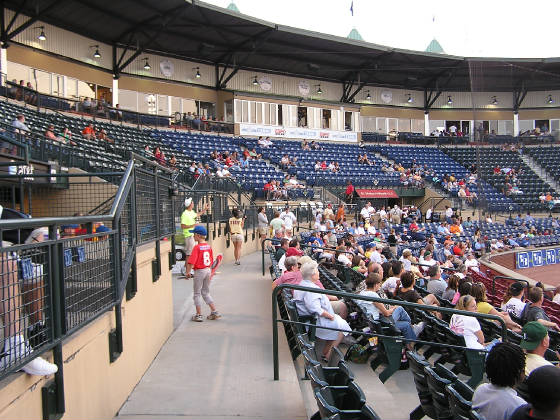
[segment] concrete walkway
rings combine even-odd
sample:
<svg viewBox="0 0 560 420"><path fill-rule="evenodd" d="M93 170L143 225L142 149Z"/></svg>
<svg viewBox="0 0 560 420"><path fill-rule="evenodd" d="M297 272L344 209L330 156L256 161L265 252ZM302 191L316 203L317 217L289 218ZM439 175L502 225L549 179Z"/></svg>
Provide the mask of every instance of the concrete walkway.
<svg viewBox="0 0 560 420"><path fill-rule="evenodd" d="M280 381L273 381L270 276L261 276L260 253L254 253L243 258L241 267L226 262L213 279L211 293L223 318L217 321L191 322L190 317L194 311L192 300L192 280L178 279L174 276L174 302L175 330L153 363L121 409L116 419L299 419L307 419L301 392L284 334L280 334ZM208 315L209 309L204 307L204 316Z"/></svg>

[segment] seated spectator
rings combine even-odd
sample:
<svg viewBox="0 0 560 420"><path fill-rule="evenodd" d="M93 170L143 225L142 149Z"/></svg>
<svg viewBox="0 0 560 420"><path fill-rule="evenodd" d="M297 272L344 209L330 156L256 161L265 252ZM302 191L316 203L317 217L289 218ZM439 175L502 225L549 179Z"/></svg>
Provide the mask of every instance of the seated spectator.
<svg viewBox="0 0 560 420"><path fill-rule="evenodd" d="M560 304L560 286L557 286L555 290L553 299L551 300L554 302Z"/></svg>
<svg viewBox="0 0 560 420"><path fill-rule="evenodd" d="M18 93L17 79L13 79L11 83L9 83L8 93L8 97L13 99L17 99Z"/></svg>
<svg viewBox="0 0 560 420"><path fill-rule="evenodd" d="M385 304L378 302L363 302L367 308L367 312L372 316L374 320L378 320L382 317L389 318L403 334L406 339L412 340L416 340L418 334L422 331L424 324L412 327L410 317L402 306L396 306ZM387 297L384 293L381 287L381 276L377 273L370 273L366 278L366 289L358 293L363 296L386 299ZM414 347L414 343L410 342L406 345L411 351Z"/></svg>
<svg viewBox="0 0 560 420"><path fill-rule="evenodd" d="M456 275L453 275L448 278L447 283L447 287L445 291L444 291L442 295L442 299L448 300L449 302L453 302L454 300L458 300L459 296L459 294L458 290L460 278Z"/></svg>
<svg viewBox="0 0 560 420"><path fill-rule="evenodd" d="M427 284L427 292L435 295L441 297L445 291L448 287L447 282L441 278L441 271L438 265L434 265L429 268L427 273L430 278Z"/></svg>
<svg viewBox="0 0 560 420"><path fill-rule="evenodd" d="M494 315L501 317L504 321L507 327L512 330L516 332L521 332L521 326L512 320L508 313L501 312L497 311L494 307L487 302L486 292L486 288L484 284L480 282L472 284L471 294L475 299L477 303L477 311L480 313Z"/></svg>
<svg viewBox="0 0 560 420"><path fill-rule="evenodd" d="M30 103L28 104L36 105L38 100L38 97L36 92L31 83L32 82L27 82L25 92L25 102Z"/></svg>
<svg viewBox="0 0 560 420"><path fill-rule="evenodd" d="M15 132L19 134L27 134L31 132L30 128L25 124L25 118L23 114L18 114L12 123L12 127L13 127Z"/></svg>
<svg viewBox="0 0 560 420"><path fill-rule="evenodd" d="M470 349L484 349L489 350L499 341L494 341L486 343L479 322L476 317L456 314L452 314L450 321L450 329L459 335L464 336L466 347ZM471 295L466 295L459 298L456 309L471 312L477 312L477 307L476 300Z"/></svg>
<svg viewBox="0 0 560 420"><path fill-rule="evenodd" d="M96 137L95 131L92 123L89 123L82 131L82 136L87 139L90 140L95 139Z"/></svg>
<svg viewBox="0 0 560 420"><path fill-rule="evenodd" d="M530 375L526 382L530 404L523 405L514 411L510 418L512 420L560 419L560 398L558 392L560 385L560 369L552 366L545 366L537 369Z"/></svg>
<svg viewBox="0 0 560 420"><path fill-rule="evenodd" d="M98 140L106 141L108 143L114 143L114 140L108 137L106 132L104 129L100 129L96 135L96 136Z"/></svg>
<svg viewBox="0 0 560 420"><path fill-rule="evenodd" d="M55 135L54 130L54 124L53 126L52 124L48 126L44 134L45 138L55 141L60 141L58 137Z"/></svg>
<svg viewBox="0 0 560 420"><path fill-rule="evenodd" d="M523 380L525 367L525 355L522 350L517 344L507 343L497 343L487 355L485 366L486 375L490 383L484 383L478 386L475 391L472 400L472 406L475 411L485 419L505 420L509 420L513 412L526 402L518 396L515 387Z"/></svg>
<svg viewBox="0 0 560 420"><path fill-rule="evenodd" d="M285 270L281 276L276 279L272 282L272 289L282 284L298 284L303 280L301 273L299 269L298 260L298 256L292 256L285 258L284 264L285 266ZM286 246L288 242L286 238Z"/></svg>
<svg viewBox="0 0 560 420"><path fill-rule="evenodd" d="M73 145L76 145L76 143L72 141L72 134L68 128L69 127L65 127L62 133L60 134L59 139L62 142Z"/></svg>
<svg viewBox="0 0 560 420"><path fill-rule="evenodd" d="M218 168L216 172L216 176L219 178L224 178L231 177L231 174L227 168L228 167L222 166L218 166Z"/></svg>
<svg viewBox="0 0 560 420"><path fill-rule="evenodd" d="M422 298L418 292L414 288L416 281L413 273L409 272L405 272L401 274L400 281L400 286L397 290L396 296L405 301L413 303L423 304L435 306L439 306L439 302L435 295L429 294Z"/></svg>
<svg viewBox="0 0 560 420"><path fill-rule="evenodd" d="M524 284L520 282L516 282L511 284L503 298L501 309L506 312L514 315L515 317L520 318L526 303L522 301L524 290Z"/></svg>
<svg viewBox="0 0 560 420"><path fill-rule="evenodd" d="M294 290L294 301L299 314L302 315L312 315L317 316L317 322L316 337L326 341L325 345L322 352L322 360L327 361L330 359L332 348L339 345L344 337L351 329L347 322L334 312L333 308L326 294L321 294L310 292ZM317 262L311 261L302 265L301 270L303 279L299 285L311 288L320 288L316 283L319 279L319 274ZM326 330L320 327L337 328L345 332Z"/></svg>
<svg viewBox="0 0 560 420"><path fill-rule="evenodd" d="M547 328L536 321L531 321L524 325L522 330L523 338L520 345L526 352L526 359L525 374L527 378L536 369L543 366L552 366L552 363L544 358L544 356L550 344L550 340ZM556 350L556 356L560 358L558 352Z"/></svg>
<svg viewBox="0 0 560 420"><path fill-rule="evenodd" d="M170 168L175 170L178 169L177 166L177 160L174 154L169 158L168 163L168 165Z"/></svg>
<svg viewBox="0 0 560 420"><path fill-rule="evenodd" d="M543 290L540 287L535 286L528 288L527 295L528 303L526 304L520 317L523 323L524 324L533 321L537 321L547 328L552 328L560 331L560 326L551 321L542 307L544 296Z"/></svg>

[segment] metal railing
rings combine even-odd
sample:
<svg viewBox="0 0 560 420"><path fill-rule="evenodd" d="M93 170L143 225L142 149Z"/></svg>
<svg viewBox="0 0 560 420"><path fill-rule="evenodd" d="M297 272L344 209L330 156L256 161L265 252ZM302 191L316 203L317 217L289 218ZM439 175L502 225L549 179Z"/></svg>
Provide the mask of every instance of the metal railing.
<svg viewBox="0 0 560 420"><path fill-rule="evenodd" d="M103 197L99 197L88 204L104 214L92 212L85 216L69 217L70 206L50 210L54 216L0 221L0 239L16 238L15 245L3 242L0 251L0 315L3 319L3 339L12 345L19 340L25 343L25 351L9 352L4 356L0 372L0 379L19 369L35 357L52 349L58 370L55 376L58 413L64 413L64 400L62 342L73 333L81 329L109 310L115 309L116 329L114 333L115 348L111 352L112 360L123 351L121 302L134 265L136 245L155 241L156 253L154 282L161 272L159 240L174 233L174 212L171 174L154 164L134 155L124 173L110 175L121 180L117 185L102 181L108 186ZM48 237L43 241L36 235L38 228L47 229ZM58 178L69 178L73 176L56 174ZM50 178L53 174L34 174ZM100 200L107 202L101 208L98 204ZM74 203L81 206L87 201ZM35 207L30 208L36 214ZM86 188L81 193L88 193Z"/></svg>

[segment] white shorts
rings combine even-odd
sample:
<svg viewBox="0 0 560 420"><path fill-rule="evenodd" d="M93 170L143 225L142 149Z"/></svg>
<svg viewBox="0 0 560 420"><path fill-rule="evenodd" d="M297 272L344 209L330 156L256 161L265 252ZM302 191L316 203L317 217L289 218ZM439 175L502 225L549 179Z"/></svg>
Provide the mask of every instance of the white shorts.
<svg viewBox="0 0 560 420"><path fill-rule="evenodd" d="M231 237L232 242L243 242L244 238L242 234L232 234Z"/></svg>
<svg viewBox="0 0 560 420"><path fill-rule="evenodd" d="M184 247L185 255L190 256L192 252L192 250L195 244L194 237L192 235L188 237L185 237L185 243Z"/></svg>

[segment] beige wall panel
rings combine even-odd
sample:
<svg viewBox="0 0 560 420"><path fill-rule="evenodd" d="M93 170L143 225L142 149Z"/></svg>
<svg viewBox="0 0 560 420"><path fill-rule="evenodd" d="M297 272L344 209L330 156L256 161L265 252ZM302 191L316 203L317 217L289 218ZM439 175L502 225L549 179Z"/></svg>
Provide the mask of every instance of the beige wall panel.
<svg viewBox="0 0 560 420"><path fill-rule="evenodd" d="M80 80L105 86L112 87L112 77L111 73L95 69L91 67L75 63L46 54L39 51L24 47L15 45L11 45L7 50L7 55L8 61L14 62L28 66L63 75L69 76Z"/></svg>
<svg viewBox="0 0 560 420"><path fill-rule="evenodd" d="M560 109L544 109L540 110L519 110L519 120L527 120L550 119L556 119L560 118Z"/></svg>
<svg viewBox="0 0 560 420"><path fill-rule="evenodd" d="M413 109L393 108L385 107L369 106L365 105L361 107L360 116L373 116L377 117L398 118L423 119L424 114L423 110Z"/></svg>
<svg viewBox="0 0 560 420"><path fill-rule="evenodd" d="M209 102L216 103L217 99L217 94L215 90L211 89L185 85L168 82L158 81L141 78L136 78L128 76L122 76L119 80L119 89L124 89L148 93L157 93L163 95L168 95L199 100Z"/></svg>

